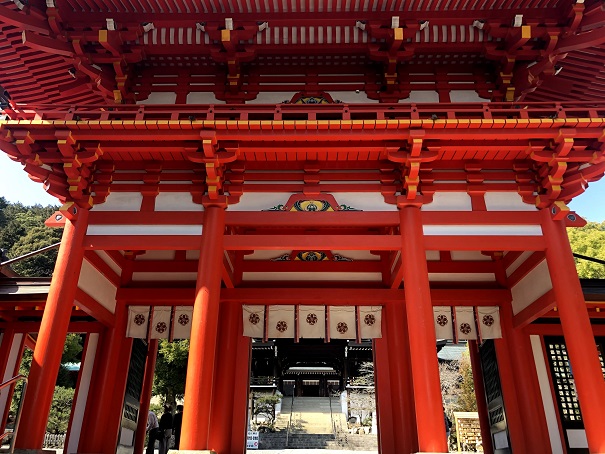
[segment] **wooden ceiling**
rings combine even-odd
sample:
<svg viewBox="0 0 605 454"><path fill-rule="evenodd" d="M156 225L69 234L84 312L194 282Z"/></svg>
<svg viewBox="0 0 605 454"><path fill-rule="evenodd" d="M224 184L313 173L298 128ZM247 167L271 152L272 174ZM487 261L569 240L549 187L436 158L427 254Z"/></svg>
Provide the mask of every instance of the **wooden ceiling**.
<svg viewBox="0 0 605 454"><path fill-rule="evenodd" d="M444 92L457 89L477 89L481 96L494 101L511 100L541 101L562 100L593 100L605 95L605 80L602 73L605 12L600 1L548 0L325 0L46 0L1 0L0 5L0 61L4 70L0 83L11 102L33 104L55 102L74 104L144 102L153 91L174 92L183 104L190 92L208 93L221 102L254 102L262 92L364 92L370 101L403 102L416 90Z"/></svg>

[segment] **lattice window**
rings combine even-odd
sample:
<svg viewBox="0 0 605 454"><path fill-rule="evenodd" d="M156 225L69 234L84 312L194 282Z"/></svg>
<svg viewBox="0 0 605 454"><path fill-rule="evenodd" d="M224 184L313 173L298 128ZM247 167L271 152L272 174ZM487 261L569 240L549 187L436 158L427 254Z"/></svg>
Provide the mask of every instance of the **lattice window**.
<svg viewBox="0 0 605 454"><path fill-rule="evenodd" d="M546 346L553 379L554 388L562 419L567 422L571 422L582 421L579 403L577 399L575 384L565 344L561 341L552 340L547 342Z"/></svg>
<svg viewBox="0 0 605 454"><path fill-rule="evenodd" d="M502 395L501 386L499 376L498 366L496 358L495 346L493 341L485 341L481 347L481 360L487 401L491 402L501 397Z"/></svg>
<svg viewBox="0 0 605 454"><path fill-rule="evenodd" d="M562 338L557 339L551 339L546 341L546 346L558 403L563 420L569 422L581 422L582 418L576 392L575 383L565 344ZM605 377L605 359L604 361L602 338L601 342L597 342L597 347L602 372Z"/></svg>

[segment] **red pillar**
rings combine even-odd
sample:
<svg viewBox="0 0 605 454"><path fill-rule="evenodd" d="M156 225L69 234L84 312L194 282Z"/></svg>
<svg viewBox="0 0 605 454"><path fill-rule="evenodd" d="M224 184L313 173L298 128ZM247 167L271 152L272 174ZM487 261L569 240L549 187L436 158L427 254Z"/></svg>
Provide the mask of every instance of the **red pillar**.
<svg viewBox="0 0 605 454"><path fill-rule="evenodd" d="M605 418L605 384L596 346L581 287L577 275L572 253L563 220L556 221L552 219L549 210L542 209L542 226L546 247L546 257L548 266L573 375L589 447L591 453L605 453L605 431L603 431L603 422Z"/></svg>
<svg viewBox="0 0 605 454"><path fill-rule="evenodd" d="M506 422L511 445L513 451L525 451L527 434L523 423L523 416L520 410L519 401L519 396L517 390L517 379L512 360L513 352L511 351L513 347L510 338L510 333L512 329L512 310L500 310L500 315L503 338L494 340L503 401L506 414ZM518 384L523 387L523 382Z"/></svg>
<svg viewBox="0 0 605 454"><path fill-rule="evenodd" d="M87 406L83 427L83 434L80 440L79 451L84 453L111 452L115 451L117 443L120 425L133 339L125 337L127 321L126 307L117 303L115 313L115 325L102 336L103 345L101 357L99 363L95 362L95 379L92 384L91 395L93 399Z"/></svg>
<svg viewBox="0 0 605 454"><path fill-rule="evenodd" d="M216 344L223 256L223 240L225 221L225 206L212 205L205 208L201 248L198 270L198 276L194 306L184 402L184 409L181 439L181 449L188 450L208 449L209 432Z"/></svg>
<svg viewBox="0 0 605 454"><path fill-rule="evenodd" d="M376 401L378 413L379 435L379 445L381 454L409 453L417 451L418 445L416 430L412 383L411 381L409 351L406 326L405 309L402 304L391 304L384 308L383 318L384 322L383 338L374 340L375 353Z"/></svg>
<svg viewBox="0 0 605 454"><path fill-rule="evenodd" d="M533 354L528 336L521 330L513 328L510 331L510 344L514 353L511 358L513 363L517 383L520 384L516 387L518 394L518 404L527 436L525 440L525 449L530 452L536 452L548 453L552 452L540 389Z"/></svg>
<svg viewBox="0 0 605 454"><path fill-rule="evenodd" d="M144 450L147 420L152 392L154 374L157 357L159 341L157 339L153 339L149 342L145 368L144 379L141 394L136 433L135 437L134 454L142 454Z"/></svg>
<svg viewBox="0 0 605 454"><path fill-rule="evenodd" d="M233 392L233 414L231 446L231 454L244 454L246 449L248 422L248 406L250 375L251 349L251 339L242 335L243 331L243 320L241 315L238 320L238 331L240 335L238 339L237 348L236 366L239 371L235 377L235 382Z"/></svg>
<svg viewBox="0 0 605 454"><path fill-rule="evenodd" d="M241 318L241 307L235 304L221 303L218 334L221 340L217 347L216 366L212 408L212 418L210 422L209 447L220 454L226 454L231 452L231 437L233 418L234 390L237 367L236 363L238 339L242 334L237 330L240 326L238 322ZM245 370L249 364L245 363L240 367Z"/></svg>
<svg viewBox="0 0 605 454"><path fill-rule="evenodd" d="M65 226L38 336L33 358L20 426L28 429L20 431L15 444L18 449L42 449L46 426L71 314L84 253L83 242L87 228L88 210L78 208L79 213L76 220L66 219ZM73 206L70 210L78 209Z"/></svg>
<svg viewBox="0 0 605 454"><path fill-rule="evenodd" d="M415 403L416 422L418 434L419 452L448 452L442 404L434 324L427 265L423 237L423 230L420 207L414 206L402 206L400 210L400 231L402 239L402 257L404 284L411 365Z"/></svg>
<svg viewBox="0 0 605 454"><path fill-rule="evenodd" d="M489 414L487 407L483 376L477 341L470 340L468 343L474 385L474 389L476 398L481 431L483 451L486 454L493 454L493 446L491 434Z"/></svg>
<svg viewBox="0 0 605 454"><path fill-rule="evenodd" d="M376 395L376 404L378 424L378 442L380 454L388 454L396 452L395 445L395 432L393 428L393 411L394 401L391 393L390 372L388 353L387 336L388 327L383 330L383 337L378 339L373 340L374 363ZM388 318L388 313L385 307L384 314Z"/></svg>

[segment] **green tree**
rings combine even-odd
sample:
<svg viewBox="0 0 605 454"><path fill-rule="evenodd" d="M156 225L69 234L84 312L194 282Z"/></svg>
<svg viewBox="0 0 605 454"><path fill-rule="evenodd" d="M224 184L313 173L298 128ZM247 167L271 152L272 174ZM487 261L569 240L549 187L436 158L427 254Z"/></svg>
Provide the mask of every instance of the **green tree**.
<svg viewBox="0 0 605 454"><path fill-rule="evenodd" d="M460 380L458 392L457 411L469 412L473 412L477 411L477 404L474 386L471 363L470 362L470 355L467 349L463 354L459 364L459 373L461 378Z"/></svg>
<svg viewBox="0 0 605 454"><path fill-rule="evenodd" d="M44 207L39 205L25 206L19 203L8 203L5 198L0 198L0 248L5 250L9 258L15 258L61 241L62 229L51 229L44 226L44 222L57 208L52 206ZM22 276L51 276L53 270L57 252L53 250L13 264L13 269Z"/></svg>
<svg viewBox="0 0 605 454"><path fill-rule="evenodd" d="M161 397L163 402L175 408L176 404L176 399L180 399L184 396L187 365L189 350L189 340L185 340L170 342L167 340L160 340L155 372L154 379L153 394Z"/></svg>
<svg viewBox="0 0 605 454"><path fill-rule="evenodd" d="M75 392L75 388L67 388L60 386L56 386L54 391L52 404L47 425L47 432L55 434L62 434L67 432L72 405Z"/></svg>
<svg viewBox="0 0 605 454"><path fill-rule="evenodd" d="M605 222L600 223L590 222L586 226L579 228L573 228L567 229L568 235L573 252L579 254L598 259L605 260ZM584 278L605 278L605 265L590 261L576 258L576 267L579 277Z"/></svg>

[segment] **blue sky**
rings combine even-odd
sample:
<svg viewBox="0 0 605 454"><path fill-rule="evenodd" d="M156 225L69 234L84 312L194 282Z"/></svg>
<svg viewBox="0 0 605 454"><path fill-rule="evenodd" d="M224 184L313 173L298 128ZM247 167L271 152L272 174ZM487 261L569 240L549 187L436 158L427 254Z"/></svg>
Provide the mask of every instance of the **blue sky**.
<svg viewBox="0 0 605 454"><path fill-rule="evenodd" d="M40 205L58 204L57 200L45 192L41 184L34 182L30 180L20 164L11 161L5 153L0 152L0 196L4 197L11 202L20 202L25 205L42 204ZM605 221L605 177L599 181L591 184L586 192L572 201L570 208L589 221L600 222Z"/></svg>

